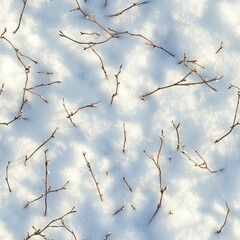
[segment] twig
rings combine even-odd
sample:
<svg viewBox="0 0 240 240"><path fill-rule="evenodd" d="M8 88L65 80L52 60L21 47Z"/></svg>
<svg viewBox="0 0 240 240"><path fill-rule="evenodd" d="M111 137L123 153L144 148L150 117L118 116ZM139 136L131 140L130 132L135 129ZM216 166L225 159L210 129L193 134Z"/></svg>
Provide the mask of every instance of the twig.
<svg viewBox="0 0 240 240"><path fill-rule="evenodd" d="M116 83L115 91L112 96L110 104L111 104L112 106L113 102L114 97L118 95L118 88L120 83L119 78L119 74L121 73L122 65L120 65L118 73L115 75Z"/></svg>
<svg viewBox="0 0 240 240"><path fill-rule="evenodd" d="M100 55L92 48L91 47L92 50L96 55L99 59L101 63L101 68L104 73L106 80L108 78L106 70L104 66L104 65L103 61Z"/></svg>
<svg viewBox="0 0 240 240"><path fill-rule="evenodd" d="M216 55L223 47L223 42L221 42L221 44L217 51L216 50Z"/></svg>
<svg viewBox="0 0 240 240"><path fill-rule="evenodd" d="M86 153L84 152L83 151L83 156L86 162L86 164L88 168L89 172L90 172L96 186L100 200L103 201L103 195L100 190L99 185L99 183L98 183L94 174L92 170L92 168L89 161L88 161L86 157Z"/></svg>
<svg viewBox="0 0 240 240"><path fill-rule="evenodd" d="M230 211L230 209L227 202L225 203L227 210L227 211L224 221L223 225L222 225L218 231L216 231L217 234L221 233L223 229L226 224Z"/></svg>
<svg viewBox="0 0 240 240"><path fill-rule="evenodd" d="M15 121L19 119L26 119L23 117L23 113L21 112L20 114L16 116L11 120L7 122L1 122L0 125L4 125L8 126L9 125Z"/></svg>
<svg viewBox="0 0 240 240"><path fill-rule="evenodd" d="M104 7L106 7L108 2L108 0L105 0L104 5Z"/></svg>
<svg viewBox="0 0 240 240"><path fill-rule="evenodd" d="M162 150L164 138L163 131L161 133L160 140L160 144L156 159L153 156L149 155L144 149L143 151L150 160L153 161L153 162L156 167L158 171L159 181L159 191L160 195L159 197L159 201L157 205L157 207L154 213L149 221L149 225L155 217L161 207L164 193L167 189L167 186L164 186L163 188L162 179L162 172L160 162L160 154Z"/></svg>
<svg viewBox="0 0 240 240"><path fill-rule="evenodd" d="M41 74L52 75L53 73L54 72L42 71L38 71L37 73Z"/></svg>
<svg viewBox="0 0 240 240"><path fill-rule="evenodd" d="M85 108L94 108L98 107L96 105L102 101L98 101L84 106L79 107L78 109L73 112L68 113L70 112L67 110L64 98L63 99L63 106L65 110L66 114L67 112L67 117L65 118L68 118L74 127L77 127L74 122L73 123L72 116L73 116L79 111Z"/></svg>
<svg viewBox="0 0 240 240"><path fill-rule="evenodd" d="M61 223L64 228L70 233L71 233L74 239L75 240L77 240L77 238L73 230L70 230L69 227L68 228L64 221L64 219L61 219Z"/></svg>
<svg viewBox="0 0 240 240"><path fill-rule="evenodd" d="M124 182L127 186L130 192L132 192L133 191L128 182L127 182L125 177L123 177L123 180Z"/></svg>
<svg viewBox="0 0 240 240"><path fill-rule="evenodd" d="M151 1L146 1L142 2L138 2L134 3L130 6L115 14L110 15L109 17L115 17L120 15L134 7L135 7L145 4L149 3Z"/></svg>
<svg viewBox="0 0 240 240"><path fill-rule="evenodd" d="M77 4L77 8L70 10L70 12L73 11L79 10L83 15L86 19L87 15L82 9L78 0L75 0L76 4Z"/></svg>
<svg viewBox="0 0 240 240"><path fill-rule="evenodd" d="M48 198L47 200L48 196L48 191L49 191L51 187L48 186L48 174L49 174L48 170L48 166L49 160L47 158L47 154L48 150L49 149L45 150L44 155L45 153L45 177L44 181L45 193L45 200L44 198L45 205L44 216L48 215L47 214L48 200L47 202Z"/></svg>
<svg viewBox="0 0 240 240"><path fill-rule="evenodd" d="M4 84L3 82L2 85L0 89L0 97L4 91L3 92Z"/></svg>
<svg viewBox="0 0 240 240"><path fill-rule="evenodd" d="M9 166L11 162L12 161L8 161L6 169L6 175L5 179L8 187L9 192L12 192L12 190L10 186L8 173L9 171Z"/></svg>
<svg viewBox="0 0 240 240"><path fill-rule="evenodd" d="M125 153L126 147L126 130L124 122L123 125L123 132L124 138L123 143L122 152Z"/></svg>
<svg viewBox="0 0 240 240"><path fill-rule="evenodd" d="M28 0L23 0L23 5L21 13L19 17L19 21L17 27L13 32L15 34L18 30L20 27L22 19L26 6Z"/></svg>
<svg viewBox="0 0 240 240"><path fill-rule="evenodd" d="M240 125L240 121L239 118L237 121L237 116L239 107L240 99L240 91L238 91L237 96L237 102L235 111L232 124L230 127L229 131L221 137L219 139L215 140L215 144L216 143L220 141L231 133L236 126ZM230 88L234 86L232 85L231 85Z"/></svg>
<svg viewBox="0 0 240 240"><path fill-rule="evenodd" d="M26 166L27 161L41 148L49 141L53 138L55 138L55 133L57 132L58 128L59 127L57 127L49 138L46 140L38 147L28 156L26 154L24 162Z"/></svg>
<svg viewBox="0 0 240 240"><path fill-rule="evenodd" d="M59 221L61 222L66 216L72 214L76 212L75 208L74 206L71 210L62 216L51 221L46 225L44 227L40 228L36 228L33 226L31 227L35 230L34 231L31 235L28 231L27 236L24 240L28 240L32 238L32 237L39 236L45 239L47 239L45 235L44 234L45 230L46 230L52 227L53 224L58 222Z"/></svg>
<svg viewBox="0 0 240 240"><path fill-rule="evenodd" d="M80 32L81 35L93 35L100 36L100 34L96 32Z"/></svg>
<svg viewBox="0 0 240 240"><path fill-rule="evenodd" d="M108 240L108 238L113 234L111 233L107 233L105 236L104 240Z"/></svg>
<svg viewBox="0 0 240 240"><path fill-rule="evenodd" d="M172 122L173 126L176 131L177 139L177 149L178 151L180 147L180 143L179 130L180 124L179 122L176 126L172 120Z"/></svg>
<svg viewBox="0 0 240 240"><path fill-rule="evenodd" d="M122 207L115 212L114 213L113 215L116 215L124 209L125 205L122 206Z"/></svg>

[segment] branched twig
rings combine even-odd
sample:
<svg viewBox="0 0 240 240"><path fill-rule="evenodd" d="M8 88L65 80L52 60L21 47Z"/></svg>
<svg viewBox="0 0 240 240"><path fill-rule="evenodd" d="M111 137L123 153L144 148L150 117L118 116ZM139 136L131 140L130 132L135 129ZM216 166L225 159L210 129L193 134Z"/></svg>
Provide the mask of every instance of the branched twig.
<svg viewBox="0 0 240 240"><path fill-rule="evenodd" d="M46 225L44 227L40 228L36 228L33 226L31 227L35 230L34 231L31 235L28 231L27 236L24 240L28 240L32 238L32 237L39 236L45 239L47 239L45 233L44 235L45 230L46 230L52 227L53 225L54 224L60 222L68 215L72 214L76 212L75 208L74 206L71 210L62 216L51 221ZM60 225L59 227L61 227Z"/></svg>
<svg viewBox="0 0 240 240"><path fill-rule="evenodd" d="M176 131L177 139L177 150L179 150L180 146L180 141L179 130L180 124L179 122L176 126L172 120L172 122L173 126Z"/></svg>
<svg viewBox="0 0 240 240"><path fill-rule="evenodd" d="M230 211L230 209L227 202L225 203L227 210L227 211L224 221L223 225L222 225L218 231L215 232L218 233L218 234L222 232L223 229L226 224Z"/></svg>
<svg viewBox="0 0 240 240"><path fill-rule="evenodd" d="M120 15L134 7L135 7L145 4L149 3L151 1L145 1L141 2L138 2L134 3L130 6L115 14L110 15L109 17L115 17Z"/></svg>
<svg viewBox="0 0 240 240"><path fill-rule="evenodd" d="M102 101L95 102L84 106L79 107L78 109L73 112L68 113L70 112L67 110L64 98L63 99L63 106L65 110L66 114L67 112L67 117L65 118L68 118L74 127L77 127L73 121L72 118L77 112L85 108L94 108L98 107L96 105Z"/></svg>
<svg viewBox="0 0 240 240"><path fill-rule="evenodd" d="M217 172L222 170L223 169L217 170L213 170L209 169L208 165L204 158L199 154L197 150L194 150L194 151L203 162L199 164L200 163L198 163L190 157L188 153L183 149L182 148L182 152L181 150L182 154L184 154L188 159L188 160L194 163L194 166L198 167L202 169L205 169L211 173L217 173Z"/></svg>
<svg viewBox="0 0 240 240"><path fill-rule="evenodd" d="M104 66L103 60L102 59L100 55L92 48L91 47L92 50L96 55L99 59L101 63L101 68L104 74L106 79L108 78L106 70Z"/></svg>
<svg viewBox="0 0 240 240"><path fill-rule="evenodd" d="M240 99L240 91L238 91L237 96L237 102L235 111L232 124L228 132L221 137L219 139L215 140L215 144L216 143L220 141L231 133L236 126L240 125L240 120L238 119L237 121L237 116L239 107ZM230 87L228 88L235 87L234 85L230 85Z"/></svg>
<svg viewBox="0 0 240 240"><path fill-rule="evenodd" d="M126 179L127 178L123 177L123 180L125 184L126 184L130 192L132 192L133 191Z"/></svg>
<svg viewBox="0 0 240 240"><path fill-rule="evenodd" d="M89 161L88 161L86 157L86 153L84 152L83 151L83 156L86 162L86 164L88 168L89 172L90 172L96 186L100 200L103 201L103 195L100 190L99 185L99 183L98 183L94 174L92 170L92 168Z"/></svg>
<svg viewBox="0 0 240 240"><path fill-rule="evenodd" d="M118 88L120 83L119 78L118 79L120 72L121 74L122 64L119 68L119 70L117 74L115 76L116 82L115 93L113 93L110 104L111 104L112 106L113 102L114 97L118 95Z"/></svg>
<svg viewBox="0 0 240 240"><path fill-rule="evenodd" d="M59 127L57 127L49 138L45 141L38 147L28 156L26 154L25 159L25 161L24 162L26 166L27 161L41 148L49 141L53 138L55 138L55 133L57 132L58 128Z"/></svg>
<svg viewBox="0 0 240 240"><path fill-rule="evenodd" d="M221 42L221 44L217 51L216 50L216 55L223 47L223 42Z"/></svg>
<svg viewBox="0 0 240 240"><path fill-rule="evenodd" d="M80 5L79 1L77 0L75 0L76 4L77 4L77 8L75 8L71 10L70 11L70 12L73 11L79 10L83 15L86 19L87 15L83 10Z"/></svg>
<svg viewBox="0 0 240 240"><path fill-rule="evenodd" d="M71 233L74 239L75 240L77 240L77 238L73 230L70 230L68 226L65 224L64 219L61 219L61 223L63 228L64 228L70 233ZM60 225L59 227L61 227Z"/></svg>
<svg viewBox="0 0 240 240"><path fill-rule="evenodd" d="M113 215L115 215L122 211L124 209L125 205L122 206L122 207L115 212L114 213Z"/></svg>
<svg viewBox="0 0 240 240"><path fill-rule="evenodd" d="M127 139L126 134L126 130L124 122L123 124L123 132L124 138L123 143L122 152L125 153L126 147L126 137Z"/></svg>
<svg viewBox="0 0 240 240"><path fill-rule="evenodd" d="M12 190L10 186L8 174L9 168L9 164L10 166L11 161L8 161L6 169L6 175L5 179L8 187L9 192L12 192Z"/></svg>
<svg viewBox="0 0 240 240"><path fill-rule="evenodd" d="M161 133L160 140L160 144L159 149L157 155L157 156L155 159L154 157L150 155L144 150L143 151L150 160L153 161L153 162L156 167L158 171L159 181L159 192L160 194L159 201L157 205L157 207L149 222L150 224L155 217L161 207L164 193L167 189L167 186L164 186L163 188L162 179L162 172L160 162L160 155L163 145L164 138L163 131Z"/></svg>
<svg viewBox="0 0 240 240"><path fill-rule="evenodd" d="M15 121L19 119L26 119L23 117L23 113L21 112L20 114L16 116L11 120L7 122L1 122L0 125L4 125L8 126L9 125Z"/></svg>
<svg viewBox="0 0 240 240"><path fill-rule="evenodd" d="M13 32L15 34L18 30L20 27L22 19L26 6L28 0L23 0L23 5L21 13L19 17L19 21L17 27Z"/></svg>

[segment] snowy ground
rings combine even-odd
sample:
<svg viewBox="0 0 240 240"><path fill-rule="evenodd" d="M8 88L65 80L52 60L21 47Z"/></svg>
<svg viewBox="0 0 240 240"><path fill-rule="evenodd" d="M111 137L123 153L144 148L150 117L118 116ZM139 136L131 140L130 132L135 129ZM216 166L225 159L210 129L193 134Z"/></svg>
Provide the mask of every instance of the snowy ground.
<svg viewBox="0 0 240 240"><path fill-rule="evenodd" d="M240 20L239 13L240 3L236 0L227 1L155 0L134 2L130 1L94 0L45 0L17 1L10 0L1 2L0 15L0 172L0 238L4 240L29 239L118 240L124 239L151 240L164 239L175 240L240 239L239 147L240 137L238 106L240 86L239 79Z"/></svg>

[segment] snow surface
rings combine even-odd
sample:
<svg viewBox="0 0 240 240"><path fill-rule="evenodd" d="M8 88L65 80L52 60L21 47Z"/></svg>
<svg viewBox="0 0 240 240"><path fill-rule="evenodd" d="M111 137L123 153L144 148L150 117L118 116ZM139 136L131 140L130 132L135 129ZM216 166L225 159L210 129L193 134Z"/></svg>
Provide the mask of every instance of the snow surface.
<svg viewBox="0 0 240 240"><path fill-rule="evenodd" d="M239 87L240 32L239 1L189 0L151 0L147 3L133 7L116 17L108 17L132 5L132 1L107 1L106 7L104 0L79 1L83 11L88 15L87 19L79 10L69 11L78 7L76 0L35 0L27 1L20 28L14 35L24 1L1 1L0 16L1 35L7 27L4 36L23 54L37 61L38 65L23 57L25 66L31 66L27 87L58 81L62 82L31 90L46 99L47 104L37 95L26 91L26 102L23 107L23 117L9 124L0 124L0 238L4 240L26 239L38 229L42 229L50 222L61 217L75 207L75 212L64 217L64 222L68 228L64 228L61 221L56 221L40 235L35 234L29 239L99 239L118 240L122 239L155 240L159 239L174 240L240 239L240 217L239 144L240 138L238 124L227 136L217 143L215 141L229 131L232 125L238 99L238 88L227 89L232 84ZM24 69L10 44L1 37L0 42L0 88L4 84L0 98L0 123L8 123L17 115L21 105L25 78ZM170 85L182 79L190 71L182 64L178 64L183 58L185 52L188 60L197 60L205 69L190 63L206 79L223 76L220 80L210 83L217 91L204 84L189 86L178 86L160 90L142 100L141 96L159 87ZM141 37L125 34L93 48L102 59L107 75L106 80L99 57L90 49L82 50L89 45L80 45L60 36L59 31L76 40L86 42L103 40L111 36L94 22L88 21L94 19L106 29L111 28L120 32L128 31L143 36L172 53L174 58L160 49L149 46L149 42ZM162 177L162 187L168 186L163 195L161 208L150 223L160 198L158 170L153 161L143 151L157 159L162 129L164 135L163 144L159 159ZM44 194L45 164L45 152L47 148L48 170L48 185L53 189L62 188L67 181L66 189L47 194L48 198L47 216L44 216L44 197L24 207L27 203ZM100 101L95 107L80 110L71 118L76 127L71 123L63 106L63 98L69 113L76 111L79 107ZM83 153L89 162L103 197L101 202L95 183L86 165ZM193 151L196 149L214 173L199 167L203 160ZM177 151L177 134L173 124L179 124L180 148ZM116 76L122 64L122 69L118 76L118 93L110 103L116 87ZM188 82L200 81L196 75L192 74L187 78ZM94 32L101 35L81 35L80 32ZM123 152L124 136L124 124L126 133L125 153ZM198 165L188 159L181 151L186 152ZM25 156L29 156L38 149L28 161L24 163ZM7 187L6 170L12 193ZM222 41L223 47L216 55ZM226 203L230 209L228 217ZM223 226L221 233L215 233ZM44 71L52 74L37 73ZM123 178L131 188L131 192ZM55 135L50 137L57 128Z"/></svg>

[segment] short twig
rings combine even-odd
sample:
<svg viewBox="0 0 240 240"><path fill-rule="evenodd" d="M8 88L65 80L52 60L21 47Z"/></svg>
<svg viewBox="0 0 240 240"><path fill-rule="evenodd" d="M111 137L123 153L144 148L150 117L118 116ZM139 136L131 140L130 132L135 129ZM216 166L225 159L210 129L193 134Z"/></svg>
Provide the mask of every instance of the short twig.
<svg viewBox="0 0 240 240"><path fill-rule="evenodd" d="M0 97L4 91L3 92L4 84L3 82L0 89Z"/></svg>
<svg viewBox="0 0 240 240"><path fill-rule="evenodd" d="M98 183L94 174L92 170L91 164L90 163L87 159L86 157L86 153L84 152L83 151L83 156L86 162L87 167L88 167L89 172L90 172L96 186L100 200L103 201L103 195L100 190L99 185L99 183Z"/></svg>
<svg viewBox="0 0 240 240"><path fill-rule="evenodd" d="M6 169L6 175L5 179L8 187L9 192L12 192L12 190L10 186L8 173L9 171L9 166L11 162L12 161L8 161Z"/></svg>
<svg viewBox="0 0 240 240"><path fill-rule="evenodd" d="M221 42L221 44L217 51L216 50L216 55L223 47L223 42Z"/></svg>
<svg viewBox="0 0 240 240"><path fill-rule="evenodd" d="M127 140L126 131L125 125L123 122L123 133L124 137L122 151L124 154L126 150L126 138Z"/></svg>
<svg viewBox="0 0 240 240"><path fill-rule="evenodd" d="M227 213L226 213L223 225L222 225L218 231L216 231L217 234L221 233L223 229L226 224L230 211L230 209L227 202L225 204L227 209Z"/></svg>
<svg viewBox="0 0 240 240"><path fill-rule="evenodd" d="M125 184L126 184L130 192L132 192L133 191L126 179L127 178L123 177L123 180Z"/></svg>
<svg viewBox="0 0 240 240"><path fill-rule="evenodd" d="M55 133L57 132L58 128L58 126L47 140L46 140L38 147L28 156L26 154L24 162L26 166L27 161L41 148L49 141L54 138L55 138Z"/></svg>
<svg viewBox="0 0 240 240"><path fill-rule="evenodd" d="M180 124L179 122L176 126L172 120L172 122L173 126L176 131L177 139L177 150L179 150L180 146L180 141L179 130Z"/></svg>
<svg viewBox="0 0 240 240"><path fill-rule="evenodd" d="M124 209L125 205L122 206L122 207L115 212L114 213L113 215L116 215Z"/></svg>
<svg viewBox="0 0 240 240"><path fill-rule="evenodd" d="M112 96L110 104L111 104L112 106L113 102L114 97L118 95L118 88L120 83L119 78L119 74L121 73L122 65L120 65L119 70L117 74L115 74L116 84L115 91Z"/></svg>
<svg viewBox="0 0 240 240"><path fill-rule="evenodd" d="M108 238L113 234L111 233L107 233L105 236L104 240L108 240Z"/></svg>

